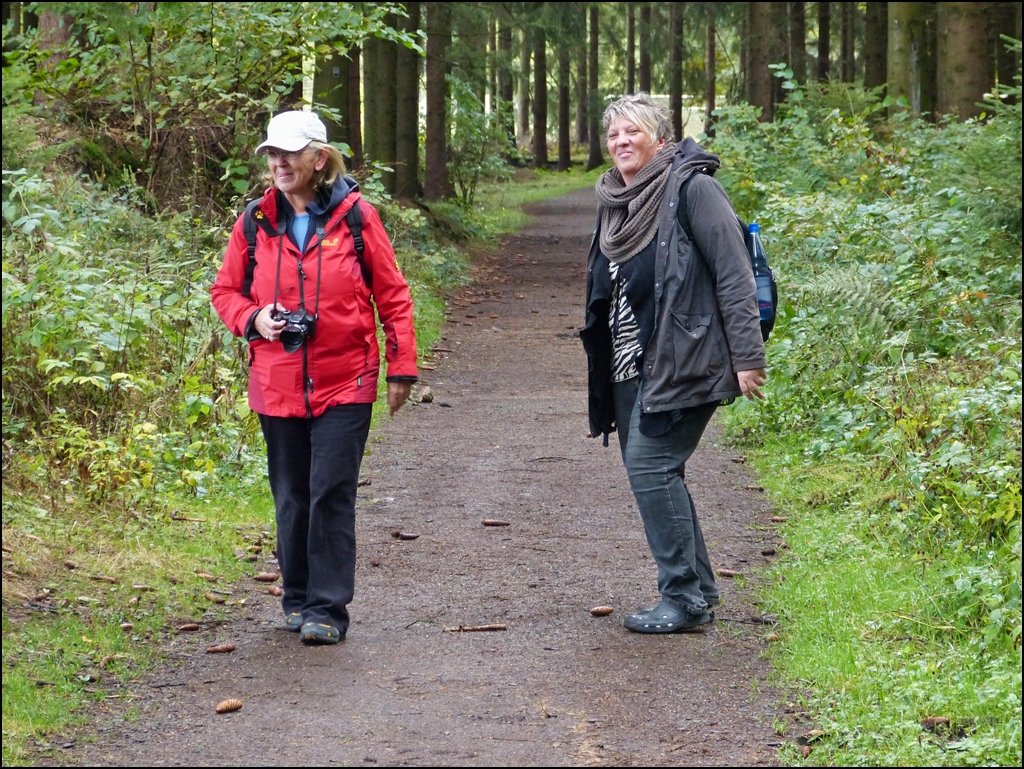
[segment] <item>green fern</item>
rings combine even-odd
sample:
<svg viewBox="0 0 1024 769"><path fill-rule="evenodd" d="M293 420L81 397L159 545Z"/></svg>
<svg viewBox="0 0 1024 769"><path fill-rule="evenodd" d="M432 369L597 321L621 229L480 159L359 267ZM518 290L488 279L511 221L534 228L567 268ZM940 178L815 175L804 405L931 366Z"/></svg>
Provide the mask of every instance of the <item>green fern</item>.
<svg viewBox="0 0 1024 769"><path fill-rule="evenodd" d="M852 339L873 340L879 343L895 335L903 324L902 314L891 296L890 290L883 279L866 266L851 265L833 267L813 278L802 286L802 294L808 305L815 308L819 317L825 317L836 331Z"/></svg>

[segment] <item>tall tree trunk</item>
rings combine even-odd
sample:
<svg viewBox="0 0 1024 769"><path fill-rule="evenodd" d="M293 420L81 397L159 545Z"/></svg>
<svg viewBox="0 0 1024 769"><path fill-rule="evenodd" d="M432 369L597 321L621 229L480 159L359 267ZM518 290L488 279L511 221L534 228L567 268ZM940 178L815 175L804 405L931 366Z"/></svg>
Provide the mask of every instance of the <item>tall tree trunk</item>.
<svg viewBox="0 0 1024 769"><path fill-rule="evenodd" d="M547 127L548 109L546 50L546 32L539 27L534 30L534 83L533 106L533 134L532 147L534 168L547 168L548 163L547 146Z"/></svg>
<svg viewBox="0 0 1024 769"><path fill-rule="evenodd" d="M773 117L773 107L771 83L771 73L769 69L769 53L771 30L771 4L767 2L750 2L748 6L749 54L747 78L749 98L751 104L762 109L759 118L760 122L770 122Z"/></svg>
<svg viewBox="0 0 1024 769"><path fill-rule="evenodd" d="M640 49L639 74L639 90L649 93L651 92L651 59L650 55L651 39L651 3L641 3L640 8L639 41Z"/></svg>
<svg viewBox="0 0 1024 769"><path fill-rule="evenodd" d="M876 88L886 83L886 58L888 34L888 4L881 2L867 2L866 6L865 33L865 42L863 55L864 65L864 87L868 89Z"/></svg>
<svg viewBox="0 0 1024 769"><path fill-rule="evenodd" d="M349 85L348 89L349 107L348 111L349 121L349 143L352 155L351 164L353 168L361 168L364 163L364 155L362 138L361 89L361 49L360 45L354 45L349 51L350 60L349 69Z"/></svg>
<svg viewBox="0 0 1024 769"><path fill-rule="evenodd" d="M918 116L931 111L934 103L933 96L934 68L932 64L932 51L934 47L929 37L928 4L915 2L890 2L888 6L889 31L888 38L887 74L889 95L895 99L904 98L913 115Z"/></svg>
<svg viewBox="0 0 1024 769"><path fill-rule="evenodd" d="M789 2L789 66L793 70L796 81L801 85L806 83L807 77L806 32L806 2Z"/></svg>
<svg viewBox="0 0 1024 769"><path fill-rule="evenodd" d="M558 102L559 106L558 123L558 171L567 171L571 164L571 149L570 76L570 43L568 39L559 42L558 53Z"/></svg>
<svg viewBox="0 0 1024 769"><path fill-rule="evenodd" d="M1010 50L1007 43L1002 39L1001 34L1019 39L1018 21L1021 3L993 2L991 5L992 30L994 38L994 49L995 73L996 79L1001 86L1012 87L1014 83L1013 79L1017 72L1020 65L1014 52Z"/></svg>
<svg viewBox="0 0 1024 769"><path fill-rule="evenodd" d="M831 40L831 2L818 2L818 45L817 68L817 78L820 83L829 80L831 64L830 58Z"/></svg>
<svg viewBox="0 0 1024 769"><path fill-rule="evenodd" d="M499 57L497 37L497 21L493 13L489 21L489 48L490 52L489 61L490 65L489 72L489 91L491 100L490 104L490 108L492 112L494 111L498 95L498 81Z"/></svg>
<svg viewBox="0 0 1024 769"><path fill-rule="evenodd" d="M379 69L377 89L374 95L379 101L378 112L378 160L394 170L396 162L397 132L396 126L397 118L397 92L396 83L398 50L399 44L389 41L382 41L378 54L378 65ZM394 195L396 191L396 179L394 173L384 173L382 177L382 184L387 192ZM394 27L398 24L396 17L388 15L388 25Z"/></svg>
<svg viewBox="0 0 1024 769"><path fill-rule="evenodd" d="M789 28L789 21L788 16L789 4L785 2L769 2L771 21L771 30L769 56L772 64L786 61L790 48L788 36ZM784 103L787 92L783 87L783 79L772 75L770 79L773 105ZM773 118L775 108L773 106Z"/></svg>
<svg viewBox="0 0 1024 769"><path fill-rule="evenodd" d="M512 52L512 30L511 19L502 16L499 33L500 66L499 71L499 88L503 106L506 111L505 125L509 144L514 145L516 136L515 130L514 99L514 83L510 63Z"/></svg>
<svg viewBox="0 0 1024 769"><path fill-rule="evenodd" d="M855 33L856 3L844 2L839 4L841 9L841 41L840 64L840 80L845 83L853 83L855 79L855 56L854 47Z"/></svg>
<svg viewBox="0 0 1024 769"><path fill-rule="evenodd" d="M532 40L532 29L528 26L523 26L520 53L520 70L517 112L517 140L520 147L525 147L529 143L530 131L531 100L532 79L531 74Z"/></svg>
<svg viewBox="0 0 1024 769"><path fill-rule="evenodd" d="M327 129L327 137L330 142L340 142L350 145L349 136L350 119L349 114L349 90L350 76L349 72L350 60L346 54L333 52L330 56L319 60L313 77L314 100L337 111L340 116L338 122L321 113L322 119Z"/></svg>
<svg viewBox="0 0 1024 769"><path fill-rule="evenodd" d="M449 188L447 166L447 146L448 124L447 115L448 99L446 79L448 54L451 43L451 9L449 3L429 2L427 6L426 95L425 158L424 197L429 201L443 200Z"/></svg>
<svg viewBox="0 0 1024 769"><path fill-rule="evenodd" d="M365 97L363 101L364 139L363 149L366 161L379 161L381 154L381 132L379 128L381 100L379 83L380 77L380 51L384 41L371 36L364 41L362 49L362 84Z"/></svg>
<svg viewBox="0 0 1024 769"><path fill-rule="evenodd" d="M395 196L410 199L421 195L419 180L419 57L415 51L400 44L397 49L396 74L396 147ZM401 21L402 29L413 36L420 27L421 6L420 2L405 2L408 18Z"/></svg>
<svg viewBox="0 0 1024 769"><path fill-rule="evenodd" d="M978 104L992 85L989 79L989 59L986 8L986 3L964 2L944 2L938 4L937 97L936 111L941 114L955 114L961 121L978 115L980 111Z"/></svg>
<svg viewBox="0 0 1024 769"><path fill-rule="evenodd" d="M714 137L714 118L713 113L715 108L716 94L716 28L714 24L708 24L706 34L706 46L705 63L707 88L706 95L706 105L704 127L704 133L710 137Z"/></svg>
<svg viewBox="0 0 1024 769"><path fill-rule="evenodd" d="M11 37L21 34L21 2L2 2L2 19L1 23L5 25L10 21L11 25ZM12 48L10 41L4 45L3 67L8 66L8 61L6 55Z"/></svg>
<svg viewBox="0 0 1024 769"><path fill-rule="evenodd" d="M635 92L636 88L635 55L636 26L635 21L635 10L636 6L631 2L627 2L627 31L626 54L626 93L631 94Z"/></svg>
<svg viewBox="0 0 1024 769"><path fill-rule="evenodd" d="M669 7L670 19L669 92L669 104L672 115L673 132L676 141L681 141L683 137L682 106L682 87L684 44L684 16L685 4L672 2Z"/></svg>
<svg viewBox="0 0 1024 769"><path fill-rule="evenodd" d="M602 144L603 140L603 133L601 127L600 103L598 89L599 39L599 9L595 2L589 8L589 64L588 68L589 82L588 94L589 146L587 170L591 170L604 164Z"/></svg>
<svg viewBox="0 0 1024 769"><path fill-rule="evenodd" d="M588 77L587 62L588 58L586 29L587 11L584 3L576 3L578 17L576 21L577 26L575 40L577 67L577 77L575 135L576 144L583 145L589 141L589 122L587 118L588 92Z"/></svg>

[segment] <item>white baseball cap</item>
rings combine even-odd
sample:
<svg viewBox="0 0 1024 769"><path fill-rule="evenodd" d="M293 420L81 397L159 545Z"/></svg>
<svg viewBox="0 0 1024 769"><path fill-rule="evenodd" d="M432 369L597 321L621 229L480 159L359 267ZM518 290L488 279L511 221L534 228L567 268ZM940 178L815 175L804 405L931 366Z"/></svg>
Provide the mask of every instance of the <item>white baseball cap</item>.
<svg viewBox="0 0 1024 769"><path fill-rule="evenodd" d="M327 142L327 134L326 127L315 112L290 111L277 114L269 121L267 129L267 139L254 150L257 155L269 148L274 148L287 152L293 152L303 149L312 141Z"/></svg>

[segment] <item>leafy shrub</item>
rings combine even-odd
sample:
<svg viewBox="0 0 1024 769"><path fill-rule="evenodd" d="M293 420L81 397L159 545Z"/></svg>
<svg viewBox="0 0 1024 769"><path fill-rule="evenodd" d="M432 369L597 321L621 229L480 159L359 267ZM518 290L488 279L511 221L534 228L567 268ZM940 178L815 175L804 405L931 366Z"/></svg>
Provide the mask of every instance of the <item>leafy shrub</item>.
<svg viewBox="0 0 1024 769"><path fill-rule="evenodd" d="M929 125L901 115L886 121L876 95L844 88L796 90L774 124L758 124L750 108L726 109L720 117L714 147L725 163L721 178L746 219L758 219L779 275L782 305L769 348L769 399L755 408L742 404L726 414L733 432L770 449L759 456L778 501L794 519L783 530L792 550L774 567L780 580L765 592L769 607L781 613L788 640L775 654L780 667L800 683L826 734L815 751L826 764L1020 763L1021 611L1021 123L1019 103L991 102L986 119ZM956 741L921 734L921 718L939 714L951 717L960 736Z"/></svg>

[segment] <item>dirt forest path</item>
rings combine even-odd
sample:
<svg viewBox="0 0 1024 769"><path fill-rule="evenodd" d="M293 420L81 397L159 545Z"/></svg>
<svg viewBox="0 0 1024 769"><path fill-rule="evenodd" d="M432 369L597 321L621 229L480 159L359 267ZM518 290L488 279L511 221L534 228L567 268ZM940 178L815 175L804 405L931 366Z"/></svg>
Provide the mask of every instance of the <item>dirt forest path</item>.
<svg viewBox="0 0 1024 769"><path fill-rule="evenodd" d="M585 190L530 207L535 222L491 256L477 260L474 285L450 298L451 317L431 371L424 371L434 402L410 404L370 444L358 508L359 548L353 622L346 641L335 647L303 647L296 636L279 629L279 607L269 595L259 598L247 619L176 638L171 647L185 660L132 684L134 719L115 709L97 719L97 742L76 748L73 760L93 765L576 765L759 765L775 763L777 738L770 728L778 707L761 653L765 628L750 621L761 614L740 580L725 579L717 624L705 634L641 636L623 630L623 615L656 602L656 576L617 449L586 437L586 360L575 332L582 319L585 264L594 204L592 191ZM766 501L757 494L734 451L717 447L714 426L687 470L715 566L749 573L767 561L760 551L773 544ZM242 711L216 716L213 706L229 696L244 700ZM504 632L445 632L447 627L507 624ZM217 641L237 644L231 655L205 655L202 649ZM615 607L613 615L595 619L588 610L601 604ZM482 519L507 520L508 527L484 527ZM392 531L419 534L414 540L395 539Z"/></svg>

